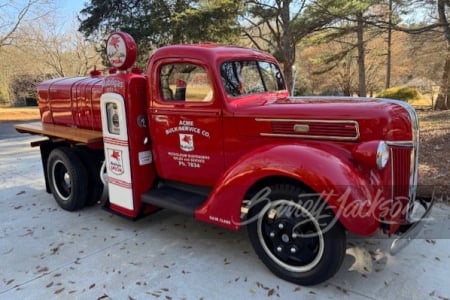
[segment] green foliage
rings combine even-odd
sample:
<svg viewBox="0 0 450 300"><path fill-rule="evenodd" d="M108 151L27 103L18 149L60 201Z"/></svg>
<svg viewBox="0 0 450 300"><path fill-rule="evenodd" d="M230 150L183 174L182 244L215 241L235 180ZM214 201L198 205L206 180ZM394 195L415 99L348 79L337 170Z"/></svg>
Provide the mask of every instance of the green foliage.
<svg viewBox="0 0 450 300"><path fill-rule="evenodd" d="M236 41L240 32L238 17L243 6L241 1L235 0L174 0L170 1L164 0L93 0L85 5L84 9L80 13L80 25L79 30L87 37L95 40L106 39L109 34L115 31L125 31L132 35L139 47L139 54L138 61L142 67L148 57L148 52L161 46L172 44L205 42L206 41L227 43Z"/></svg>
<svg viewBox="0 0 450 300"><path fill-rule="evenodd" d="M174 14L172 24L179 28L183 28L184 40L190 42L202 42L206 41L224 43L236 43L240 34L241 30L237 17L241 14L244 7L241 0L220 0L210 1L204 0L199 2L198 5L189 8L182 12Z"/></svg>
<svg viewBox="0 0 450 300"><path fill-rule="evenodd" d="M422 98L423 96L417 89L409 87L401 86L399 87L394 87L387 89L383 91L375 97L382 98L387 98L401 100L407 102L413 100L417 100Z"/></svg>

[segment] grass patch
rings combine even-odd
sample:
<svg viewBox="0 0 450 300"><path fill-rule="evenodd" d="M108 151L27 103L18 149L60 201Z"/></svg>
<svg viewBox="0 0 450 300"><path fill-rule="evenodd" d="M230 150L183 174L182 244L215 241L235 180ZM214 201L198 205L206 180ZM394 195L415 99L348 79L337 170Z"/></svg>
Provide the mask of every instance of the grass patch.
<svg viewBox="0 0 450 300"><path fill-rule="evenodd" d="M12 107L14 108L8 107L0 107L0 122L24 121L40 120L40 116L38 107L18 107L20 108Z"/></svg>
<svg viewBox="0 0 450 300"><path fill-rule="evenodd" d="M424 97L417 89L409 87L399 86L401 87L394 87L387 89L383 91L379 94L376 96L379 98L387 98L401 100L407 102L420 100L424 98Z"/></svg>

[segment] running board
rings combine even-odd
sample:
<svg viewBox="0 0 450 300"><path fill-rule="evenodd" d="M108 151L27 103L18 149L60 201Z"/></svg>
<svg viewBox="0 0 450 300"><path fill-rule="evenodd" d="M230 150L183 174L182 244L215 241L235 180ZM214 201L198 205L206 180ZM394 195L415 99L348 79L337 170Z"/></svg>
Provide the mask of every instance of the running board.
<svg viewBox="0 0 450 300"><path fill-rule="evenodd" d="M203 204L209 196L202 193L198 193L194 191L188 190L166 185L158 187L152 189L147 192L141 195L141 201L144 203L153 205L161 208L165 208L171 210L184 214L194 216L195 210Z"/></svg>

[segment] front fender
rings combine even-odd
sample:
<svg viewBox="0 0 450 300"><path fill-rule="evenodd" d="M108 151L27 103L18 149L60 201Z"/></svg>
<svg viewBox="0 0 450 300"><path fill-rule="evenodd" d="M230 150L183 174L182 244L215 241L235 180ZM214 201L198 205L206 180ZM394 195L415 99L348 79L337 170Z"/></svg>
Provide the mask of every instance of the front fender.
<svg viewBox="0 0 450 300"><path fill-rule="evenodd" d="M251 152L239 159L222 177L218 182L207 200L195 213L195 217L200 220L213 223L227 228L237 230L241 224L241 206L246 194L253 185L262 179L275 176L288 177L303 183L316 192L321 194L323 198L333 210L344 227L351 232L361 235L373 235L379 227L379 212L375 203L378 199L375 188L371 186L365 178L351 164L348 157L339 148L332 152L322 150L316 147L308 145L289 144L287 145L268 145Z"/></svg>

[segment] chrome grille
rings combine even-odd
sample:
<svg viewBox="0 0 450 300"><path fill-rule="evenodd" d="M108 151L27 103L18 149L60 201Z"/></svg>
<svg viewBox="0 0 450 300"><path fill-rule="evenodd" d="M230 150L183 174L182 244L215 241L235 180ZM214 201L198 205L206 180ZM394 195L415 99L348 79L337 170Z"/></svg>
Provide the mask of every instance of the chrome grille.
<svg viewBox="0 0 450 300"><path fill-rule="evenodd" d="M412 147L403 147L393 146L390 148L391 156L391 162L392 184L392 199L395 201L402 201L405 208L409 204L410 196L411 164L412 162L411 155L413 150ZM401 219L407 218L407 216L403 214ZM408 214L409 212L410 206L408 206ZM403 212L407 212L404 209Z"/></svg>
<svg viewBox="0 0 450 300"><path fill-rule="evenodd" d="M409 190L409 200L406 221L412 221L411 218L413 208L416 196L418 177L418 170L419 148L419 121L416 112L413 107L406 102L390 99L381 99L387 102L394 103L404 108L408 113L410 117L412 134L412 141L398 142L387 142L389 146L409 147L412 151L410 158Z"/></svg>
<svg viewBox="0 0 450 300"><path fill-rule="evenodd" d="M419 121L416 113L413 107L406 102L389 99L383 99L386 101L398 104L404 108L408 112L411 121L412 141L393 141L387 142L389 146L391 146L393 158L392 169L393 179L402 182L406 181L406 169L403 169L405 164L409 166L409 186L407 195L409 200L406 218L407 221L411 221L411 217L416 196L418 178L419 140ZM397 194L404 194L405 190L401 187L398 193L396 190L396 183L393 181L393 197ZM399 166L404 165L398 171L398 176L394 166ZM401 160L398 162L394 161L396 160ZM405 162L409 159L409 163Z"/></svg>

